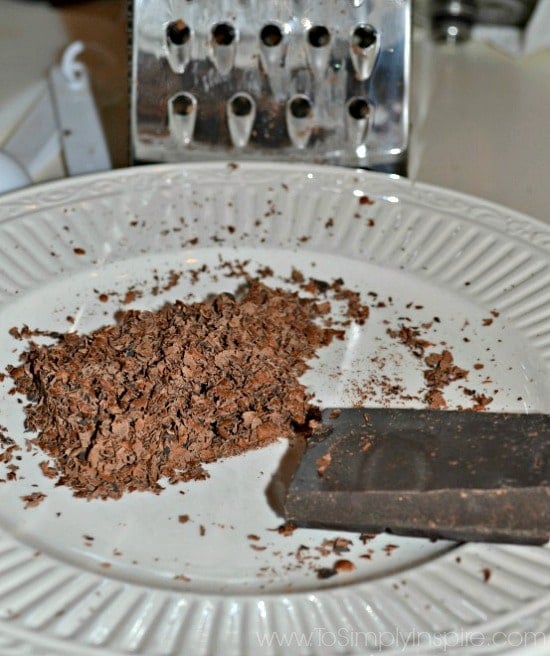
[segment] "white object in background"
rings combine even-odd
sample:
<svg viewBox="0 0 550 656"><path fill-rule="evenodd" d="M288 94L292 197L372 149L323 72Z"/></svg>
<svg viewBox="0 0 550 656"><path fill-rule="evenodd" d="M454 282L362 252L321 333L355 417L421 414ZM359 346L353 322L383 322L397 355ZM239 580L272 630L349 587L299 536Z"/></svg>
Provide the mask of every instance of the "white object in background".
<svg viewBox="0 0 550 656"><path fill-rule="evenodd" d="M92 95L87 72L84 64L75 58L85 49L81 41L76 41L65 50L60 67L54 67L50 74L50 81L64 156L67 172L70 176L107 170L111 169L111 161L98 114Z"/></svg>
<svg viewBox="0 0 550 656"><path fill-rule="evenodd" d="M0 151L0 193L7 191L16 189L27 186L32 183L32 181L25 169L18 161L5 152Z"/></svg>
<svg viewBox="0 0 550 656"><path fill-rule="evenodd" d="M60 150L59 131L50 94L47 87L39 98L17 127L16 132L7 140L2 149L0 188L0 192L31 184L38 173ZM8 158L20 168L25 174L28 181L24 182L22 178L19 185L10 186L10 179L4 179Z"/></svg>
<svg viewBox="0 0 550 656"><path fill-rule="evenodd" d="M58 55L70 41L66 25L61 12L45 2L21 2L21 0L0 0L0 79L0 145L9 138L21 119L42 94L47 86L47 76L51 61L56 63ZM40 181L45 176L56 175L63 168L52 161L46 172L40 171Z"/></svg>
<svg viewBox="0 0 550 656"><path fill-rule="evenodd" d="M526 26L522 29L516 27L493 25L476 25L472 31L472 38L486 42L514 57L519 57L533 54L550 48L550 0L539 0Z"/></svg>
<svg viewBox="0 0 550 656"><path fill-rule="evenodd" d="M529 22L525 29L524 40L524 54L531 54L538 51L546 49L550 49L550 0L539 0L537 5Z"/></svg>
<svg viewBox="0 0 550 656"><path fill-rule="evenodd" d="M111 169L110 158L97 111L93 99L85 66L75 58L84 50L82 42L75 42L66 49L60 65L53 67L50 73L50 87L45 90L0 151L0 193L5 192L29 185L37 174L51 159L62 151L67 175L75 175Z"/></svg>

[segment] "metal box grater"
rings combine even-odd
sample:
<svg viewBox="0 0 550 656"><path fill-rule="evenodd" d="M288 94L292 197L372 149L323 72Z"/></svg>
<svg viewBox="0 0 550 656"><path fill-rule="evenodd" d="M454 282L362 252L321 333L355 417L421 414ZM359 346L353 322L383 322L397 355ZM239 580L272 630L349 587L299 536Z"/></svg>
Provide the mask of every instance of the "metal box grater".
<svg viewBox="0 0 550 656"><path fill-rule="evenodd" d="M223 159L265 159L335 164L404 173L407 160L411 0L218 0L131 0L131 148L134 162L166 162Z"/></svg>

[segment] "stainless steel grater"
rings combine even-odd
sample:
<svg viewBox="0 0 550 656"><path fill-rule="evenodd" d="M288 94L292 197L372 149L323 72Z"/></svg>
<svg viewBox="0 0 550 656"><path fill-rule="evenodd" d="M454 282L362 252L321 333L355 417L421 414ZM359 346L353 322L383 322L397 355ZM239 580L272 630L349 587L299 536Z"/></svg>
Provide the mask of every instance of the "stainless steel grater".
<svg viewBox="0 0 550 656"><path fill-rule="evenodd" d="M131 145L134 162L166 162L223 159L267 159L335 164L404 173L406 168L409 114L410 0L218 0L131 0Z"/></svg>

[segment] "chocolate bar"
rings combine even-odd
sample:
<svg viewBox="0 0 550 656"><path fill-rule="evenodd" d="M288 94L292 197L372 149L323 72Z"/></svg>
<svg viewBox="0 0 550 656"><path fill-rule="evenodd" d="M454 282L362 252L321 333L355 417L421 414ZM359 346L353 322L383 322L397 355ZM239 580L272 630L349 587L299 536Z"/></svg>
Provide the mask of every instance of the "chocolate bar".
<svg viewBox="0 0 550 656"><path fill-rule="evenodd" d="M487 412L349 408L325 410L320 428L309 439L308 447L289 487L285 504L285 518L301 526L369 532L389 531L398 534L468 541L472 540L532 544L544 544L550 537L550 415Z"/></svg>

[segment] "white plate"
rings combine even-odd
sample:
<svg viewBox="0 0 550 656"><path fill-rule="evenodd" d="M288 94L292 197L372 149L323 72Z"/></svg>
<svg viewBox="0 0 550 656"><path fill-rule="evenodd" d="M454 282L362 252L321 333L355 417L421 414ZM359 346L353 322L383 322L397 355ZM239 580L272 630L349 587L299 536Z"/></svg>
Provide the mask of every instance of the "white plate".
<svg viewBox="0 0 550 656"><path fill-rule="evenodd" d="M373 378L401 376L406 390L416 394L422 382L418 361L386 335L385 319L395 326L404 313L424 322L439 317L430 335L451 345L457 364L470 370L468 386L495 396L491 409L550 411L550 227L486 202L391 177L326 167L220 163L201 165L138 168L74 179L10 195L0 201L0 366L15 362L22 345L6 334L11 325L68 331L67 314L76 318L76 328L85 332L110 320L127 288L134 284L146 292L131 307L152 308L167 300L233 289L235 280L203 274L194 286L184 274L176 287L156 297L150 294L155 269L164 283L171 269L187 271L206 263L214 273L219 259L251 259L251 266L270 265L278 276L288 276L292 265L317 278L344 277L347 287L376 292L387 306L373 310L365 326L349 329L346 340L327 348L304 379L322 405L357 402L357 389ZM314 556L323 539L342 534L301 530L286 538L273 531L283 521L267 502L266 489L287 447L285 442L209 466L210 480L169 487L160 495L133 493L118 501L83 501L41 475L35 457L23 450L18 482L0 484L0 654L137 654L161 656L176 654L307 654L362 653L383 648L390 654L477 652L480 641L503 653L533 640L550 626L550 551L546 548L449 543L382 535L365 545L353 533L351 551L343 555L358 565L354 572L319 581L314 568L333 564L335 554L299 563L294 552L304 544ZM21 444L23 413L5 381L0 396L1 422ZM38 489L48 496L39 506L25 510L20 497ZM470 403L457 384L447 393L450 406ZM374 380L371 404L386 403ZM385 357L385 369L377 370L371 356ZM492 309L500 313L489 326L482 325ZM98 301L98 292L113 292L108 303ZM185 525L177 521L182 513L191 516ZM389 556L384 548L390 543L398 545ZM472 369L477 360L486 364L483 370ZM375 204L359 203L365 193ZM371 549L371 560L358 557Z"/></svg>

